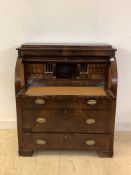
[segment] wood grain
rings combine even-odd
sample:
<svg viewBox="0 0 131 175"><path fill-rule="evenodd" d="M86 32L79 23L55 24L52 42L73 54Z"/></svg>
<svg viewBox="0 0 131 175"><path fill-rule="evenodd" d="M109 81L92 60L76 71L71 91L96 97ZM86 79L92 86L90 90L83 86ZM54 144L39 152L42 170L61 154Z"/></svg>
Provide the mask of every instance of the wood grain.
<svg viewBox="0 0 131 175"><path fill-rule="evenodd" d="M18 49L18 57L16 67L15 81L16 93L17 115L18 137L19 148L18 151L20 156L31 156L35 150L42 149L79 149L83 150L85 148L88 150L95 150L100 156L104 156L113 157L114 126L115 122L116 96L117 88L117 70L115 58L115 49L110 45L34 45L27 44L29 45L23 45ZM45 117L44 120L48 120L47 127L34 124L38 117ZM94 128L86 125L85 123L87 119L92 120L93 116L96 121ZM94 144L89 147L85 146L86 139L90 138L92 143L96 140ZM37 146L39 145L45 143L40 137L46 137L47 143L45 146ZM111 67L111 78L108 77L109 67ZM83 110L88 111L88 115L81 112L77 112ZM108 79L111 79L111 88L108 83ZM39 143L33 139L39 139ZM54 120L52 116L58 116L54 118ZM66 142L64 138L68 138ZM25 81L22 80L24 76Z"/></svg>

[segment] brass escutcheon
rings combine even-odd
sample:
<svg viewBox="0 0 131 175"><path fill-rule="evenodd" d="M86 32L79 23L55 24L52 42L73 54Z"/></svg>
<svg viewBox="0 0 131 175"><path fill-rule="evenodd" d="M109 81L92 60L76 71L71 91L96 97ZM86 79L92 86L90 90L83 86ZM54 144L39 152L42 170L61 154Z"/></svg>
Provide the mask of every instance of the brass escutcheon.
<svg viewBox="0 0 131 175"><path fill-rule="evenodd" d="M47 142L45 140L41 139L37 139L36 142L38 145L45 145Z"/></svg>
<svg viewBox="0 0 131 175"><path fill-rule="evenodd" d="M89 99L88 101L87 99L87 104L92 105L96 105L97 103L98 102L94 99Z"/></svg>
<svg viewBox="0 0 131 175"><path fill-rule="evenodd" d="M37 123L45 123L46 121L46 119L41 117L38 117L36 120Z"/></svg>
<svg viewBox="0 0 131 175"><path fill-rule="evenodd" d="M96 141L95 143L95 140L86 140L86 145L91 146L95 145Z"/></svg>
<svg viewBox="0 0 131 175"><path fill-rule="evenodd" d="M86 122L88 124L93 124L97 121L94 119L87 119Z"/></svg>
<svg viewBox="0 0 131 175"><path fill-rule="evenodd" d="M35 104L42 105L40 104L45 104L46 103L44 99L38 98L35 100Z"/></svg>

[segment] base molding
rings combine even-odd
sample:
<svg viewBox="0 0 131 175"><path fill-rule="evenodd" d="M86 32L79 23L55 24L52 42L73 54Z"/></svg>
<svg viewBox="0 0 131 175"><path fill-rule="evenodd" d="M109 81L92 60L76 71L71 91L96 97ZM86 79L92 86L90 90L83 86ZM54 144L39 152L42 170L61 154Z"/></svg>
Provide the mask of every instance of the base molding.
<svg viewBox="0 0 131 175"><path fill-rule="evenodd" d="M30 157L33 155L33 150L19 150L18 152L19 156Z"/></svg>
<svg viewBox="0 0 131 175"><path fill-rule="evenodd" d="M113 156L113 151L98 151L97 154L99 157L104 158L112 158Z"/></svg>

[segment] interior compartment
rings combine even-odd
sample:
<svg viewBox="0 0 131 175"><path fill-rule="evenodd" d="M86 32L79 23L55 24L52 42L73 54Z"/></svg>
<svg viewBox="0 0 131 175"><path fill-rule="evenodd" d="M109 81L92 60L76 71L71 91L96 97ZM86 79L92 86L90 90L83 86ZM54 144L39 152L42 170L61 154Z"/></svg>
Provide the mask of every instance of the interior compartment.
<svg viewBox="0 0 131 175"><path fill-rule="evenodd" d="M21 78L22 82L21 83L23 86L25 90L25 95L31 96L50 95L76 95L97 96L107 96L107 95L106 91L110 89L111 85L111 73L110 64L106 62L95 63L91 62L87 63L74 63L48 62L25 62L23 61L21 65Z"/></svg>
<svg viewBox="0 0 131 175"><path fill-rule="evenodd" d="M58 62L59 63L53 62L24 62L24 68L25 82L27 86L33 85L51 86L97 86L104 87L106 86L109 72L109 65L107 62L97 63L70 63L64 62L66 63Z"/></svg>

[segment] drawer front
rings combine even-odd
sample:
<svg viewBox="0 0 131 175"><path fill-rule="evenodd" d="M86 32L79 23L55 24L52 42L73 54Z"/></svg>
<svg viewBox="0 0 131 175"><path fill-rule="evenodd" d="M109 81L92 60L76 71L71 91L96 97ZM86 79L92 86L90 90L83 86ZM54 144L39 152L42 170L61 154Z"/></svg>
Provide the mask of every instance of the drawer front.
<svg viewBox="0 0 131 175"><path fill-rule="evenodd" d="M21 103L23 108L29 108L27 107L36 108L62 108L66 106L66 100L64 98L56 97L58 98L54 97L23 97L25 98L21 98L20 103Z"/></svg>
<svg viewBox="0 0 131 175"><path fill-rule="evenodd" d="M57 134L51 133L53 134L24 134L23 137L23 147L27 149L31 149L35 150L40 149L75 149L94 150L109 150L109 146L111 139L111 135L109 134Z"/></svg>
<svg viewBox="0 0 131 175"><path fill-rule="evenodd" d="M79 97L75 96L69 97L65 96L61 97L63 96L54 97L52 96L50 97L29 97L21 98L20 100L23 108L29 108L27 107L38 108L69 108L86 109L108 109L110 108L112 103L112 99L108 98L95 98Z"/></svg>
<svg viewBox="0 0 131 175"><path fill-rule="evenodd" d="M111 116L109 116L109 112L106 110L97 110L69 109L49 109L51 110L43 109L24 109L23 112L23 128L24 132L79 132L98 133L108 133L112 132L112 129L111 124L113 120Z"/></svg>
<svg viewBox="0 0 131 175"><path fill-rule="evenodd" d="M112 101L111 99L103 98L88 98L84 97L86 98L72 98L68 99L68 104L67 102L68 108L86 109L109 109L111 106Z"/></svg>

